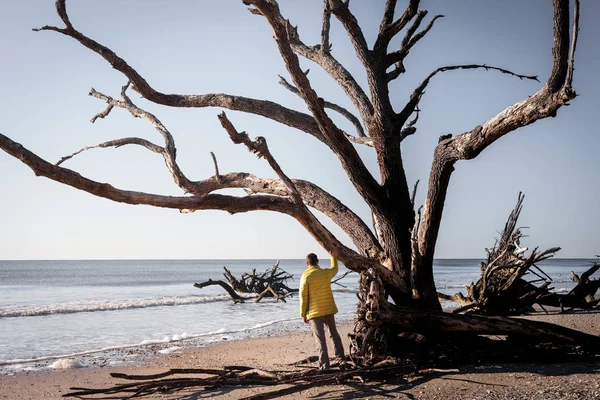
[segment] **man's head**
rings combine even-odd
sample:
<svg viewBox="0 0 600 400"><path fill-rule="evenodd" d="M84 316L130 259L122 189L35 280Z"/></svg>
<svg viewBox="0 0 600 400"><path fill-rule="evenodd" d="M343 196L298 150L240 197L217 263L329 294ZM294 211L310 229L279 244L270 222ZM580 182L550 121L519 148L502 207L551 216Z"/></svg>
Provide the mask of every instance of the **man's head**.
<svg viewBox="0 0 600 400"><path fill-rule="evenodd" d="M319 260L315 253L309 253L306 257L306 265L309 266L314 266L318 265Z"/></svg>

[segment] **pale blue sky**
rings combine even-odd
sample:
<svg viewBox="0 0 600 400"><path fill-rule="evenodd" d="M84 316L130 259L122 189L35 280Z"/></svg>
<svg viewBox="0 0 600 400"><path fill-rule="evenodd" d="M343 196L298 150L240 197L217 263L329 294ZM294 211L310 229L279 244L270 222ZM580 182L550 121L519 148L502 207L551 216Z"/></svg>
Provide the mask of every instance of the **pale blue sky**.
<svg viewBox="0 0 600 400"><path fill-rule="evenodd" d="M599 253L600 195L598 156L600 145L597 124L600 97L598 44L600 1L582 0L581 33L576 55L575 90L581 95L554 117L512 133L483 152L477 159L457 164L450 186L436 253L437 258L483 257L512 207L520 190L527 194L520 224L530 227L525 246L562 246L559 257L591 257ZM289 216L263 212L232 215L217 211L182 214L176 211L114 203L34 175L28 167L0 151L0 259L207 258L301 258L309 251L323 252L309 234ZM161 0L78 0L67 3L71 19L77 29L114 50L142 74L158 91L190 94L220 92L276 101L303 111L303 104L278 84L278 74L288 76L265 19L249 14L240 0L181 0L176 2ZM6 4L0 16L0 51L3 56L0 78L0 131L52 163L82 147L125 136L142 136L160 143L160 138L147 122L133 118L123 110L114 110L109 118L90 124L90 117L104 109L104 103L87 95L90 87L116 98L126 79L98 56L69 38L53 32L32 32L30 28L60 24L52 0L23 0ZM407 57L407 73L392 86L392 97L397 108L402 106L415 86L436 67L454 64L483 63L546 79L551 67L552 25L551 0L422 0L422 8L445 16ZM440 134L465 132L523 98L536 92L542 85L493 72L461 71L442 74L432 81L423 100L417 134L404 141L403 153L409 181L422 180L417 201L422 204L433 150ZM246 171L261 176L274 177L268 166L241 146L232 144L216 119L219 109L175 109L156 106L132 95L136 104L156 114L176 138L180 165L191 179L204 179L214 174L210 151L217 155L221 172ZM267 138L273 154L290 177L313 180L370 221L369 212L326 147L311 137L259 117L228 111L228 115L239 130ZM120 188L180 195L159 156L139 148L90 150L63 165L84 175ZM322 0L281 1L282 12L296 25L305 43L318 43ZM352 0L351 5L371 44L375 37L385 1ZM340 89L317 66L303 60L314 86L323 98L351 108ZM364 77L340 25L332 21L333 54L363 83ZM359 149L371 171L377 171L373 150ZM399 1L399 14L406 2Z"/></svg>

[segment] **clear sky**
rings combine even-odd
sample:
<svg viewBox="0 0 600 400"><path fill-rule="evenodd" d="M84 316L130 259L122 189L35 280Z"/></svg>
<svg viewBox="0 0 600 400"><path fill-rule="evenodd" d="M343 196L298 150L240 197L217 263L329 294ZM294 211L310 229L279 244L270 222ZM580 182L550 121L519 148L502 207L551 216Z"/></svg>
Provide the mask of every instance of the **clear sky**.
<svg viewBox="0 0 600 400"><path fill-rule="evenodd" d="M483 152L477 159L458 163L452 177L436 253L437 258L484 257L484 248L491 246L521 190L526 196L520 224L529 227L525 246L562 246L559 257L592 257L600 252L600 184L598 114L600 107L600 55L598 51L600 1L582 0L581 31L576 55L574 89L581 95L554 117L509 134ZM287 216L265 212L230 215L219 211L205 211L181 215L178 211L114 203L34 175L28 167L0 151L0 259L233 258L300 258L310 251L325 253L296 221ZM158 90L168 93L198 94L216 92L273 100L304 112L305 106L279 84L277 74L288 76L266 21L249 13L240 0L146 0L68 1L69 14L76 28L121 55ZM126 79L97 55L71 39L54 32L32 32L31 28L61 24L51 0L21 0L7 3L0 14L0 131L52 163L82 147L125 136L141 136L160 143L160 137L146 121L135 119L123 110L114 110L109 118L91 124L88 120L106 106L86 93L92 88L117 98ZM422 8L430 10L427 20L437 13L446 15L410 53L406 63L407 73L392 85L392 100L399 109L417 84L439 65L484 63L539 77L544 83L551 68L552 26L551 0L422 0ZM434 78L423 99L417 134L404 141L403 152L409 182L422 180L417 201L422 204L434 147L441 133L463 133L537 91L543 85L494 72L462 71L445 73ZM246 171L260 176L275 177L267 165L241 146L232 144L216 118L219 109L173 109L154 105L132 94L133 102L157 115L176 138L180 166L191 179L204 179L214 174L210 150L216 154L221 172ZM262 118L231 111L226 113L239 130L246 130L251 137L266 136L273 154L289 177L313 180L370 222L369 212L344 175L337 159L317 139ZM63 164L94 180L109 182L118 188L181 195L167 172L161 157L142 148L93 149ZM304 43L318 44L322 0L280 0L281 10L298 28ZM350 3L371 44L375 38L385 0L355 0ZM340 89L316 65L303 61L312 83L322 98L351 108ZM364 75L338 22L332 21L333 54L364 84ZM374 152L368 148L359 150L369 168L376 173ZM399 15L407 2L399 0Z"/></svg>

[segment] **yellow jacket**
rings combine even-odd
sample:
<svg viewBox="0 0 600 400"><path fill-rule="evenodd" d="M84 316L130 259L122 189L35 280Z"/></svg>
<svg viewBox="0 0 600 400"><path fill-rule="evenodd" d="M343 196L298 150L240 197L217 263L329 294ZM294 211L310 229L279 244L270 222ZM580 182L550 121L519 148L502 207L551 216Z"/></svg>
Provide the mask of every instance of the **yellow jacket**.
<svg viewBox="0 0 600 400"><path fill-rule="evenodd" d="M331 280L338 272L338 261L333 257L331 259L331 267L327 269L322 269L318 266L309 266L302 275L299 289L300 295L300 317L310 320L317 317L334 314L338 312L333 296L331 288Z"/></svg>

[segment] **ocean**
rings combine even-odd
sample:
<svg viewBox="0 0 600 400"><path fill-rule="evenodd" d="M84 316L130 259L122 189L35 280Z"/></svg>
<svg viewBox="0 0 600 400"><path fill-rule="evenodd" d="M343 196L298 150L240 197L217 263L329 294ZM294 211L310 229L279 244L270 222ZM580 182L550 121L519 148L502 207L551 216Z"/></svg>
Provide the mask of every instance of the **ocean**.
<svg viewBox="0 0 600 400"><path fill-rule="evenodd" d="M189 346L204 346L218 342L306 331L310 330L298 316L298 296L289 297L286 303L267 298L257 304L251 301L236 305L222 288L217 286L198 289L192 285L210 279L223 279L223 265L237 277L254 269L260 272L270 269L277 260L87 260L37 261L0 261L0 374L6 375L26 371L54 368L133 364L161 353L175 352ZM439 259L433 264L437 290L449 294L464 291L464 287L479 278L479 259ZM571 271L580 274L591 266L592 259L550 259L539 265L552 278L555 291L566 291L573 287ZM358 274L351 273L332 286L339 311L335 318L339 321L352 321L355 312ZM301 274L305 268L304 260L280 260L279 267L295 276L287 285L297 289ZM449 308L456 305L446 302L442 307ZM341 266L339 275L348 270Z"/></svg>

